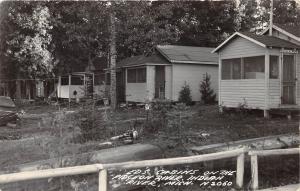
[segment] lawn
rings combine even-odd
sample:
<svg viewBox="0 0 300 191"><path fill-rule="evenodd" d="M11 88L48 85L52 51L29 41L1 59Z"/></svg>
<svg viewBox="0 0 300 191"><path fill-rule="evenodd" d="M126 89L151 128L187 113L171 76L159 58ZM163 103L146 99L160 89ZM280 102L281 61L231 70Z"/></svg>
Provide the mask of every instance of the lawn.
<svg viewBox="0 0 300 191"><path fill-rule="evenodd" d="M164 153L164 157L184 156L191 155L190 147L220 143L252 138L298 132L299 122L296 116L290 120L284 117L277 117L265 120L260 112L226 112L222 114L218 112L218 107L214 105L197 105L189 107L179 106L169 110L163 107L158 110L145 111L143 108L126 108L113 112L103 109L99 106L94 108L92 114L87 116L78 115L78 111L82 110L79 105L74 105L70 108L59 108L55 106L45 105L28 105L20 108L24 113L16 128L0 127L0 134L9 136L17 140L4 140L0 142L0 171L10 172L14 170L15 165L51 158L69 155L73 155L105 148L99 143L110 141L110 137L124 133L128 130L134 129L138 131L139 135L135 143L147 143L156 145L162 149ZM84 116L88 122L91 118L96 129L89 129L85 138L82 135L81 123ZM110 147L115 147L124 144L123 141L114 142ZM274 185L274 179L266 180L268 186Z"/></svg>

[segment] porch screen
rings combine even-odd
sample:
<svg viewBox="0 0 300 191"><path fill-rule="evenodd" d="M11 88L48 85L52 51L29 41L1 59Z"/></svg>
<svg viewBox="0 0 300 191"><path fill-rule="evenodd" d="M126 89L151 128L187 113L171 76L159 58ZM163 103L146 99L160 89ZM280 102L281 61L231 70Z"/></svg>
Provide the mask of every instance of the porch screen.
<svg viewBox="0 0 300 191"><path fill-rule="evenodd" d="M63 76L65 77L61 77L61 85L69 85L69 77L67 76Z"/></svg>
<svg viewBox="0 0 300 191"><path fill-rule="evenodd" d="M279 56L270 56L270 79L278 79L279 75Z"/></svg>
<svg viewBox="0 0 300 191"><path fill-rule="evenodd" d="M83 76L71 76L71 85L84 85L83 78Z"/></svg>
<svg viewBox="0 0 300 191"><path fill-rule="evenodd" d="M222 62L222 80L235 79L241 79L241 60L240 58L237 58L233 59L223 59Z"/></svg>
<svg viewBox="0 0 300 191"><path fill-rule="evenodd" d="M264 79L265 73L264 75L265 69L265 57L263 56L256 56L254 57L247 57L243 58L244 64L244 79Z"/></svg>
<svg viewBox="0 0 300 191"><path fill-rule="evenodd" d="M137 68L135 69L128 69L127 72L127 83L145 83L146 81L146 68Z"/></svg>

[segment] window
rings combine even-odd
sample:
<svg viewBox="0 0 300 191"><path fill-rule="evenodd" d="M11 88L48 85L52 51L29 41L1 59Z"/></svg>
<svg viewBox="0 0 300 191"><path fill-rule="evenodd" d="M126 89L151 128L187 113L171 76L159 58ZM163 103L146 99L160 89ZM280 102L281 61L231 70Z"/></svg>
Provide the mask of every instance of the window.
<svg viewBox="0 0 300 191"><path fill-rule="evenodd" d="M241 79L241 58L238 58L234 59L226 59L222 60L222 78L223 80L232 79Z"/></svg>
<svg viewBox="0 0 300 191"><path fill-rule="evenodd" d="M130 83L136 83L136 69L128 69L127 72L127 82Z"/></svg>
<svg viewBox="0 0 300 191"><path fill-rule="evenodd" d="M145 83L146 81L146 68L138 68L136 69L128 69L127 72L127 83Z"/></svg>
<svg viewBox="0 0 300 191"><path fill-rule="evenodd" d="M238 58L230 59L223 59L222 62L222 80L237 79L264 79L265 71L265 56L257 56L253 57Z"/></svg>
<svg viewBox="0 0 300 191"><path fill-rule="evenodd" d="M145 83L146 81L146 68L138 68L140 69L136 69L136 71L137 73L136 72L137 78L137 83Z"/></svg>
<svg viewBox="0 0 300 191"><path fill-rule="evenodd" d="M270 79L278 79L279 75L279 56L270 56Z"/></svg>
<svg viewBox="0 0 300 191"><path fill-rule="evenodd" d="M83 78L83 76L71 76L71 85L84 85Z"/></svg>
<svg viewBox="0 0 300 191"><path fill-rule="evenodd" d="M61 85L69 85L69 77L67 76L63 76L65 77L61 77Z"/></svg>
<svg viewBox="0 0 300 191"><path fill-rule="evenodd" d="M244 64L244 79L264 79L265 73L265 57L263 56L257 56L255 57L249 57L243 58Z"/></svg>

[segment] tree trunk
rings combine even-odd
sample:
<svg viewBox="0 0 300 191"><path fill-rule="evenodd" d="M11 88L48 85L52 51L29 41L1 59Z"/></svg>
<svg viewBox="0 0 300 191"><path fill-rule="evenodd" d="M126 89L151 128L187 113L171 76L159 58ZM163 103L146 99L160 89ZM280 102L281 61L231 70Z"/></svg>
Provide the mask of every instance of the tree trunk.
<svg viewBox="0 0 300 191"><path fill-rule="evenodd" d="M113 110L115 110L117 105L116 100L116 32L115 19L115 15L113 11L111 11L110 18L110 57L110 73L111 77L110 82L110 92L111 106Z"/></svg>

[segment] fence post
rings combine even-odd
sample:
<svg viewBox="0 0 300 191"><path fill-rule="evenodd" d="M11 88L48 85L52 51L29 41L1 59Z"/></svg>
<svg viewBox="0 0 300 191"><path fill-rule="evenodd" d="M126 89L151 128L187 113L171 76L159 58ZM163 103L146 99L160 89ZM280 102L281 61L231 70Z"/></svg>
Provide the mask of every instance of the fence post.
<svg viewBox="0 0 300 191"><path fill-rule="evenodd" d="M236 179L236 183L239 188L242 188L243 187L244 171L244 162L245 154L243 153L241 154L237 157L237 170Z"/></svg>
<svg viewBox="0 0 300 191"><path fill-rule="evenodd" d="M258 189L258 159L257 155L251 155L251 168L252 183L251 188L254 190Z"/></svg>
<svg viewBox="0 0 300 191"><path fill-rule="evenodd" d="M101 170L100 169L99 175L98 190L99 191L107 191L107 170L105 169Z"/></svg>

